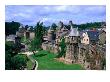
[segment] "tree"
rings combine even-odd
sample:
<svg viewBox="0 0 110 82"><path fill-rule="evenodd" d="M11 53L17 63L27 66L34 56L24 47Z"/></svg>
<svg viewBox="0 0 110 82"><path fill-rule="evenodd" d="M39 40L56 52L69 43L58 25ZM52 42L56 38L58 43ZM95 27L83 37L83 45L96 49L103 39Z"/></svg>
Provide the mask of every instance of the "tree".
<svg viewBox="0 0 110 82"><path fill-rule="evenodd" d="M5 69L8 70L6 69L11 69L12 64L11 61L12 63L11 58L11 54L10 53L6 51L5 54Z"/></svg>
<svg viewBox="0 0 110 82"><path fill-rule="evenodd" d="M5 22L5 34L8 35L12 34L16 34L16 30L17 32L20 26L20 23L19 22L15 22L13 21L11 22Z"/></svg>
<svg viewBox="0 0 110 82"><path fill-rule="evenodd" d="M7 42L6 40L5 45L5 54L6 58L5 56L6 59L4 60L8 59L6 55L10 55L10 57L12 57L16 55L17 54L19 53L15 53L15 44L12 42Z"/></svg>
<svg viewBox="0 0 110 82"><path fill-rule="evenodd" d="M35 39L33 39L30 44L29 50L33 52L34 56L35 55L36 47L35 43L36 45L35 41L36 43Z"/></svg>
<svg viewBox="0 0 110 82"><path fill-rule="evenodd" d="M41 47L43 40L43 35L45 31L45 30L43 26L43 21L41 24L39 21L35 27L35 33L34 44L36 45L36 49L41 49Z"/></svg>
<svg viewBox="0 0 110 82"><path fill-rule="evenodd" d="M92 22L94 23L89 23L77 25L75 26L79 27L80 30L90 29L95 28L101 28L102 24L106 22Z"/></svg>
<svg viewBox="0 0 110 82"><path fill-rule="evenodd" d="M16 70L17 68L18 70L26 68L27 63L27 59L25 55L19 55L21 54L14 56L11 60L13 65L12 68L12 69Z"/></svg>
<svg viewBox="0 0 110 82"><path fill-rule="evenodd" d="M11 42L6 42L5 45L5 69L8 70L22 69L24 69L26 65L27 59L28 58L24 55L18 55L18 53L15 53L15 47L14 46L15 44Z"/></svg>
<svg viewBox="0 0 110 82"><path fill-rule="evenodd" d="M60 48L61 48L59 52L57 57L61 57L64 56L65 58L66 49L65 38L62 38L61 42L60 43Z"/></svg>

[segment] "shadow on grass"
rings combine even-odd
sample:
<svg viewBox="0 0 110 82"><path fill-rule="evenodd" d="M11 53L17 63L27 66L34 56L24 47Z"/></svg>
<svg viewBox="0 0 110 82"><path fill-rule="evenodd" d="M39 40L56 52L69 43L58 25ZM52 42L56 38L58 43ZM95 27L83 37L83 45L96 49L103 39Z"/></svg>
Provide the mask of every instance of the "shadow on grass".
<svg viewBox="0 0 110 82"><path fill-rule="evenodd" d="M39 57L46 56L48 54L37 54L34 56Z"/></svg>

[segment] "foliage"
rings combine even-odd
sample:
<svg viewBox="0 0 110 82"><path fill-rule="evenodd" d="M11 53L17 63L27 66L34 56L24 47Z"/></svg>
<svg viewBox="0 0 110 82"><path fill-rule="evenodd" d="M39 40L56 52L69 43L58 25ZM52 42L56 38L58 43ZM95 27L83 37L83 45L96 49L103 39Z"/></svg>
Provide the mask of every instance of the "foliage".
<svg viewBox="0 0 110 82"><path fill-rule="evenodd" d="M35 52L37 48L36 47L36 42L38 42L34 40L36 39L33 39L30 44L29 49L29 50L33 52L34 56L35 54Z"/></svg>
<svg viewBox="0 0 110 82"><path fill-rule="evenodd" d="M77 25L75 26L77 27L81 30L88 29L97 28L101 28L102 23L105 23L103 22L92 22L94 23L89 23Z"/></svg>
<svg viewBox="0 0 110 82"><path fill-rule="evenodd" d="M43 35L45 31L44 27L43 26L43 21L41 24L39 21L35 27L35 37L33 41L32 42L31 46L35 48L31 48L33 49L37 49L41 48L41 45L43 41Z"/></svg>
<svg viewBox="0 0 110 82"><path fill-rule="evenodd" d="M11 59L12 61L12 63L13 67L12 65L13 69L18 69L18 70L20 69L24 69L27 65L27 59L25 55L19 55L21 54L15 56Z"/></svg>
<svg viewBox="0 0 110 82"><path fill-rule="evenodd" d="M27 58L25 55L20 55L17 53L15 53L15 50L14 43L10 42L6 42L5 45L5 69L7 70L11 70L22 69L26 66Z"/></svg>
<svg viewBox="0 0 110 82"><path fill-rule="evenodd" d="M12 34L16 34L16 30L17 32L19 27L20 27L20 23L18 22L11 21L13 22L5 22L5 34L8 35Z"/></svg>
<svg viewBox="0 0 110 82"><path fill-rule="evenodd" d="M92 22L94 23L90 22L92 23L79 24L79 25L77 24L73 24L73 27L77 28L78 26L79 30L91 29L94 28L101 28L101 25L106 22ZM70 25L65 25L65 26L69 31L70 29Z"/></svg>
<svg viewBox="0 0 110 82"><path fill-rule="evenodd" d="M27 69L30 70L33 68L34 64L31 60L28 60L27 63Z"/></svg>
<svg viewBox="0 0 110 82"><path fill-rule="evenodd" d="M14 48L14 43L12 42L5 42L5 51L10 53L12 56Z"/></svg>
<svg viewBox="0 0 110 82"><path fill-rule="evenodd" d="M59 52L57 57L61 57L64 56L65 57L66 50L66 46L65 39L63 37L60 43L60 46L61 50Z"/></svg>

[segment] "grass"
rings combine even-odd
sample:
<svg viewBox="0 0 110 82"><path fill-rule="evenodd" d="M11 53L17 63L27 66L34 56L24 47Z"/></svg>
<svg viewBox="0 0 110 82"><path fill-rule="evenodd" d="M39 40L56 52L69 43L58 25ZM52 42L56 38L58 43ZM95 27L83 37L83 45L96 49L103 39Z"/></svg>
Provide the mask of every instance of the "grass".
<svg viewBox="0 0 110 82"><path fill-rule="evenodd" d="M27 61L27 70L31 70L34 64L30 59Z"/></svg>
<svg viewBox="0 0 110 82"><path fill-rule="evenodd" d="M36 55L32 55L33 58L38 61L38 69L41 70L79 70L84 69L80 66L82 65L76 64L66 64L62 62L60 62L54 59L56 56L55 54L51 53L50 53L47 51L41 50L43 51L39 51Z"/></svg>

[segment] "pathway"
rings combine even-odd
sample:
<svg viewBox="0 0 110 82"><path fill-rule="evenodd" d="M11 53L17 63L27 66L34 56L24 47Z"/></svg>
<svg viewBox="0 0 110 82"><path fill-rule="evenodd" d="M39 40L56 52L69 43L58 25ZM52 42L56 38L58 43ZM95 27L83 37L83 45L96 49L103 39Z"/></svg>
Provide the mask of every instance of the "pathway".
<svg viewBox="0 0 110 82"><path fill-rule="evenodd" d="M37 70L38 66L38 61L37 61L30 56L31 54L32 56L33 52L24 52L21 54L26 54L29 59L33 62L35 62L35 66L33 66L32 70L33 68L33 70ZM39 51L34 52L37 53Z"/></svg>

